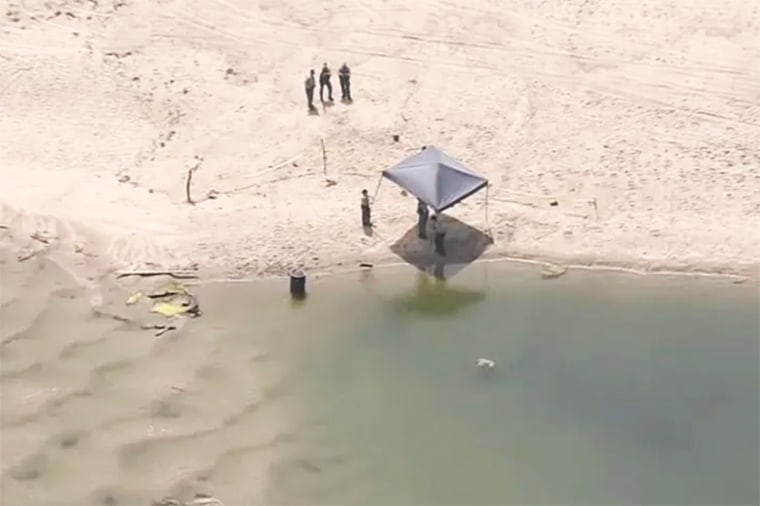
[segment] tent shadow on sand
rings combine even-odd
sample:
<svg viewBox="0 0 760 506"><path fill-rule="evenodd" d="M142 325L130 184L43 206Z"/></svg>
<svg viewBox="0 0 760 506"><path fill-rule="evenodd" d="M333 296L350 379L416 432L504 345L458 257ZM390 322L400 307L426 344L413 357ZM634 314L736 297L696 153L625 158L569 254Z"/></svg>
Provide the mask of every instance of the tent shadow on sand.
<svg viewBox="0 0 760 506"><path fill-rule="evenodd" d="M481 256L492 242L491 237L477 229L451 217L447 217L446 256L442 258L435 254L431 241L418 238L416 225L391 246L391 251L418 270L416 282L411 291L394 297L392 304L396 311L438 317L452 315L483 300L486 295L484 287L461 286L445 282Z"/></svg>
<svg viewBox="0 0 760 506"><path fill-rule="evenodd" d="M440 280L449 279L465 267L479 258L493 242L492 238L480 230L452 217L446 216L447 233L445 240L446 255L442 257L435 254L431 239L420 239L417 234L417 229L416 225L410 228L403 236L390 246L391 251L407 263L428 274Z"/></svg>

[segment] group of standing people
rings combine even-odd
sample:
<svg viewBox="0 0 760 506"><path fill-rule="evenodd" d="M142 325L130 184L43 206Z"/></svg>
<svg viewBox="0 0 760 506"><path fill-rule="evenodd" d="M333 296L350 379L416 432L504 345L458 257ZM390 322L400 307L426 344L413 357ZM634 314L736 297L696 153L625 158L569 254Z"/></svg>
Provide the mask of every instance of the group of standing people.
<svg viewBox="0 0 760 506"><path fill-rule="evenodd" d="M419 238L424 240L428 239L428 220L430 220L433 237L433 243L436 254L442 256L446 256L445 245L446 227L441 215L437 213L430 218L428 205L418 197L417 206L418 221L417 232ZM371 211L370 198L366 189L363 189L361 193L361 213L362 225L365 230L373 227L371 220Z"/></svg>
<svg viewBox="0 0 760 506"><path fill-rule="evenodd" d="M332 81L331 83L332 72L325 61L321 70L319 77L319 94L321 103L325 103L324 94L325 88L328 93L327 102L333 103ZM352 102L350 86L351 71L346 62L340 68L338 73L341 90L341 100L348 102ZM315 70L311 68L309 76L305 79L305 89L307 100L307 107L310 112L315 109L313 102L316 85Z"/></svg>
<svg viewBox="0 0 760 506"><path fill-rule="evenodd" d="M441 215L438 213L429 218L429 209L427 204L419 198L417 204L418 224L418 237L421 239L427 239L428 219L430 219L433 236L433 242L436 253L441 256L445 256L446 254L444 245L446 232L446 227Z"/></svg>

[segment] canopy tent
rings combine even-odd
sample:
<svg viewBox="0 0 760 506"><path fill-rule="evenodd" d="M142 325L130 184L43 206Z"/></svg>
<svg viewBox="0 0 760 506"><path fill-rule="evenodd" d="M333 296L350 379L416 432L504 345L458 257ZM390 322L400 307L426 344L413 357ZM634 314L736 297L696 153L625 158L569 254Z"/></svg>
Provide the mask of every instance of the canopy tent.
<svg viewBox="0 0 760 506"><path fill-rule="evenodd" d="M439 149L433 146L429 146L418 153L404 160L395 166L383 171L382 175L408 191L436 211L440 212L454 205L487 186L489 181L484 177L474 172L458 161L452 158Z"/></svg>

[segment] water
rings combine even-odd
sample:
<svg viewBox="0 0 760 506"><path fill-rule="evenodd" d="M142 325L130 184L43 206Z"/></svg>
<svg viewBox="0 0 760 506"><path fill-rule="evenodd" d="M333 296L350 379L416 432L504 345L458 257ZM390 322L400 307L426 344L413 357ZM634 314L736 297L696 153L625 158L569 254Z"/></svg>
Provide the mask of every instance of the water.
<svg viewBox="0 0 760 506"><path fill-rule="evenodd" d="M444 287L423 283L411 270L357 274L309 283L311 295L305 303L295 306L286 298L286 282L208 287L206 300L225 299L206 309L230 320L228 339L265 348L268 362L280 364L280 378L264 396L283 413L279 448L264 501L269 504L659 504L758 504L760 405L758 287L714 280L650 278L576 271L553 281L541 281L535 268L491 264L467 268ZM476 357L492 358L498 365L491 375L474 367Z"/></svg>

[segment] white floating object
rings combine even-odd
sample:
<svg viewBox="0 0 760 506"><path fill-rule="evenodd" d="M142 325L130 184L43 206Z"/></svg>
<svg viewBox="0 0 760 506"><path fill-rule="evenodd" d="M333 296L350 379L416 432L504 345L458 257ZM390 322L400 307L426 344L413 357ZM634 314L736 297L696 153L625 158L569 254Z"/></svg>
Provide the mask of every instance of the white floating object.
<svg viewBox="0 0 760 506"><path fill-rule="evenodd" d="M476 362L476 363L478 367L493 368L495 367L495 362L492 360L485 358L478 358Z"/></svg>

